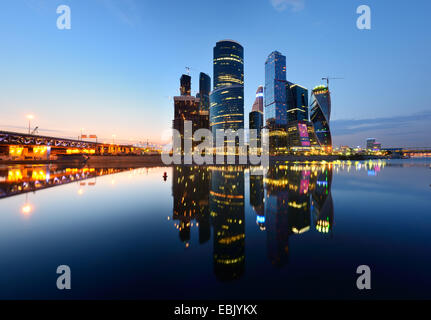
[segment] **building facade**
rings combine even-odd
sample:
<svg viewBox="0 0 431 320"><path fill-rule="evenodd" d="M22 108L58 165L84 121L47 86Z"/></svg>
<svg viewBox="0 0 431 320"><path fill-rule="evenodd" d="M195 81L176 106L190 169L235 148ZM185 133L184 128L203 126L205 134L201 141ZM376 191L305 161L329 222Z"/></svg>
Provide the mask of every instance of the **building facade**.
<svg viewBox="0 0 431 320"><path fill-rule="evenodd" d="M273 51L268 57L265 63L265 91L264 104L265 126L269 131L269 149L271 154L283 153L287 151L287 134L286 130L287 120L286 77L286 57L277 51Z"/></svg>
<svg viewBox="0 0 431 320"><path fill-rule="evenodd" d="M287 130L287 135L288 139L287 143L289 150L294 151L304 151L314 149L319 149L320 147L317 137L315 133L313 124L309 121L292 121L288 123Z"/></svg>
<svg viewBox="0 0 431 320"><path fill-rule="evenodd" d="M188 75L183 74L180 79L180 95L183 96L190 96L191 94L191 77Z"/></svg>
<svg viewBox="0 0 431 320"><path fill-rule="evenodd" d="M265 124L269 129L274 128L278 128L286 126L287 122L286 84L286 57L277 51L273 51L268 57L265 63Z"/></svg>
<svg viewBox="0 0 431 320"><path fill-rule="evenodd" d="M308 121L309 116L308 107L309 109L308 98L308 90L300 85L287 82L286 86L287 108L287 119L288 123L295 121Z"/></svg>
<svg viewBox="0 0 431 320"><path fill-rule="evenodd" d="M315 87L312 91L310 119L314 126L315 131L320 144L323 148L330 149L332 148L332 138L329 125L330 121L331 109L331 103L330 92L328 87L323 85Z"/></svg>
<svg viewBox="0 0 431 320"><path fill-rule="evenodd" d="M209 98L211 89L211 80L210 76L206 74L201 72L199 76L199 92L198 96L200 99L200 110L203 111L209 111L210 102Z"/></svg>
<svg viewBox="0 0 431 320"><path fill-rule="evenodd" d="M223 40L216 43L213 52L214 55L213 60L213 84L214 82L213 90L210 95L210 127L215 138L217 135L217 130L225 130L229 129L236 131L240 129L244 129L244 73L243 48L238 42L231 40ZM225 143L233 143L238 146L239 138L234 141L229 141L225 138Z"/></svg>
<svg viewBox="0 0 431 320"><path fill-rule="evenodd" d="M249 114L249 130L257 130L256 136L250 135L249 141L251 146L255 146L259 148L261 147L261 131L264 126L263 103L263 86L259 86L256 92L256 98L252 107L252 110Z"/></svg>
<svg viewBox="0 0 431 320"><path fill-rule="evenodd" d="M187 75L182 75L180 79L180 90L181 96L174 96L174 113L173 128L179 132L181 136L181 144L176 144L175 139L174 141L173 152L182 154L184 153L185 139L191 140L192 148L201 142L199 141L194 141L192 137L195 131L202 128L209 128L209 115L207 111L200 111L200 99L190 95L191 89L191 77ZM187 132L185 125L185 121L191 121L192 125L191 131Z"/></svg>

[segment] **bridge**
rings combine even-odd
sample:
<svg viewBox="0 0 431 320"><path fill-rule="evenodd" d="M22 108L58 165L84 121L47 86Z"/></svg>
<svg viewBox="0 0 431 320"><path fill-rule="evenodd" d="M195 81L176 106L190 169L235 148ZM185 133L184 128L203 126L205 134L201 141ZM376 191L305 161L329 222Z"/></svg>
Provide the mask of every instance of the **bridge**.
<svg viewBox="0 0 431 320"><path fill-rule="evenodd" d="M431 147L394 147L392 148L382 148L382 151L386 151L392 154L405 156L410 157L431 157Z"/></svg>
<svg viewBox="0 0 431 320"><path fill-rule="evenodd" d="M79 140L55 137L27 134L5 131L0 131L0 159L17 160L36 159L34 160L53 159L59 155L82 154L108 155L131 154L142 154L144 149L132 145L110 144Z"/></svg>

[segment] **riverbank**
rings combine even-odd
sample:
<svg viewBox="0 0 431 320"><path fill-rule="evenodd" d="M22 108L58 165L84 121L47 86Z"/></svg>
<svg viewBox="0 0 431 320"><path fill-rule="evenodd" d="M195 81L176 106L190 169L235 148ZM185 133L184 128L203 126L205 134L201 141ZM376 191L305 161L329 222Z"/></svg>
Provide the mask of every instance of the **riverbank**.
<svg viewBox="0 0 431 320"><path fill-rule="evenodd" d="M72 166L111 167L145 167L168 166L163 163L160 155L148 155L140 156L132 155L110 156L93 155L89 156L75 155L64 156L54 160L0 160L0 165L21 165L26 164L30 165L39 164L56 164L66 166ZM341 160L359 161L379 159L386 159L386 157L382 157L361 155L347 156L329 155L311 155L307 156L299 155L285 155L281 156L270 156L270 163L286 162L327 161L327 162ZM218 165L215 156L214 158L213 165ZM237 156L236 158L236 163L239 163ZM227 157L223 163L227 163Z"/></svg>

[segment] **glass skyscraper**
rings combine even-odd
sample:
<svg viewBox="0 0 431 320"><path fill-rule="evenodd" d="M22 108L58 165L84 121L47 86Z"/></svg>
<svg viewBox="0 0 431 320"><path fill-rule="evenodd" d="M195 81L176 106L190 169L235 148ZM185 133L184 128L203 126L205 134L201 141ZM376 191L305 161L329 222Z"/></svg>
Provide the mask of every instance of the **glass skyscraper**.
<svg viewBox="0 0 431 320"><path fill-rule="evenodd" d="M200 106L200 110L203 111L209 111L209 106L210 104L209 97L211 89L211 80L210 76L202 72L201 71L199 78L199 90Z"/></svg>
<svg viewBox="0 0 431 320"><path fill-rule="evenodd" d="M288 122L297 121L308 121L308 90L300 85L288 82L286 86L287 104L287 118Z"/></svg>
<svg viewBox="0 0 431 320"><path fill-rule="evenodd" d="M224 130L229 129L236 130L244 128L244 73L243 48L238 42L230 40L224 40L217 42L213 52L214 54L213 64L214 72L213 79L214 85L213 90L210 95L210 123L214 136L216 135L216 130L222 129Z"/></svg>
<svg viewBox="0 0 431 320"><path fill-rule="evenodd" d="M274 128L285 127L287 124L287 114L286 91L286 57L277 51L273 51L268 57L265 63L265 119L266 125L269 129Z"/></svg>
<svg viewBox="0 0 431 320"><path fill-rule="evenodd" d="M251 146L253 142L257 147L261 147L261 131L264 125L263 120L263 86L259 86L256 92L256 98L252 108L252 110L249 114L249 129L253 129L257 130L257 141L252 141L252 137L250 135L250 144Z"/></svg>
<svg viewBox="0 0 431 320"><path fill-rule="evenodd" d="M311 122L313 122L316 134L320 144L323 147L332 147L332 139L329 126L331 110L331 102L329 88L322 85L314 88L312 92L311 103L311 111L310 118Z"/></svg>
<svg viewBox="0 0 431 320"><path fill-rule="evenodd" d="M180 92L181 96L190 96L191 94L191 77L188 75L183 74L180 79Z"/></svg>

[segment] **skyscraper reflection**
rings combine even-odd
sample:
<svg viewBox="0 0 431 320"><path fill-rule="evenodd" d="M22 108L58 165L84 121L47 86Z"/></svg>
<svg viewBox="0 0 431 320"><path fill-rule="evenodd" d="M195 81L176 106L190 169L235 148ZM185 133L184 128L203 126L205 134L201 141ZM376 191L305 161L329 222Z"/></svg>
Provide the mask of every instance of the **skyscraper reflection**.
<svg viewBox="0 0 431 320"><path fill-rule="evenodd" d="M244 200L244 168L237 166L233 167L216 167L211 170L210 209L211 215L213 219L214 233L214 254L213 252L214 271L217 278L222 281L228 281L240 278L244 272L245 266L245 223Z"/></svg>
<svg viewBox="0 0 431 320"><path fill-rule="evenodd" d="M333 219L333 211L332 198L330 195L330 190L332 178L332 167L319 167L304 165L290 164L292 165L284 165L272 166L269 170L265 179L266 196L265 201L265 208L266 224L268 257L272 264L277 267L281 267L288 263L289 249L289 237L292 235L298 235L309 231L311 227L311 213L313 213L316 229L320 231L320 225L326 226L329 223L332 227Z"/></svg>
<svg viewBox="0 0 431 320"><path fill-rule="evenodd" d="M173 195L173 220L179 221L176 226L179 231L179 236L181 241L186 242L190 241L190 231L194 220L199 229L199 243L206 243L210 238L210 226L209 205L208 201L209 191L210 171L205 167L181 166L177 166L173 168L173 185L172 189Z"/></svg>
<svg viewBox="0 0 431 320"><path fill-rule="evenodd" d="M250 204L255 212L256 214L256 222L259 226L261 230L265 230L265 219L264 196L264 184L263 180L264 180L262 175L250 175L249 179L250 189Z"/></svg>

